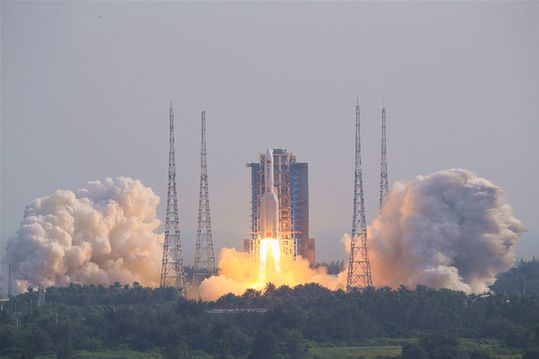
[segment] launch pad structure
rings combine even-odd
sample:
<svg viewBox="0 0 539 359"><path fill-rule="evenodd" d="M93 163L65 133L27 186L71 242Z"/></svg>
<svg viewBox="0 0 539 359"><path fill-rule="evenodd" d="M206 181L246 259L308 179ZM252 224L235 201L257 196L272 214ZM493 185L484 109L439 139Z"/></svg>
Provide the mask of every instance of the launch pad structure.
<svg viewBox="0 0 539 359"><path fill-rule="evenodd" d="M244 243L245 250L255 257L264 257L264 252L278 243L278 249L272 248L273 254L294 259L299 255L307 259L311 265L315 265L314 239L308 237L308 168L306 163L296 162L296 156L285 149L270 149L260 155L260 163L247 163L251 170L252 194L251 207L251 235ZM180 234L176 180L174 113L171 101L169 112L169 156L167 206L160 287L174 287L185 297L186 288L183 258L183 249ZM367 246L367 230L365 212L361 154L360 107L358 102L356 106L354 192L351 242L348 262L346 291L372 287L372 277ZM201 169L198 220L193 281L197 285L204 279L216 273L209 202L207 163L205 110L201 112ZM381 212L384 199L388 191L386 122L386 110L383 106L382 114L380 193L379 203Z"/></svg>
<svg viewBox="0 0 539 359"><path fill-rule="evenodd" d="M163 253L160 280L160 287L172 287L176 288L181 296L186 296L186 290L183 257L183 249L180 234L180 230L178 204L176 181L175 141L174 124L174 113L171 100L169 111L169 156L168 177L167 204L165 224L165 238L163 246Z"/></svg>
<svg viewBox="0 0 539 359"><path fill-rule="evenodd" d="M201 152L200 156L201 162L200 187L199 198L198 218L193 275L193 281L195 285L199 285L201 281L217 273L216 269L212 230L210 210L207 159L206 136L206 111L201 111Z"/></svg>
<svg viewBox="0 0 539 359"><path fill-rule="evenodd" d="M315 265L315 240L309 237L309 202L308 179L308 163L297 162L296 155L283 148L270 149L273 164L274 186L279 205L278 217L279 221L279 236L281 240L281 251L283 255L295 258L299 255L308 260L311 265ZM261 153L259 162L248 163L247 167L251 168L251 213L250 217L251 225L250 238L244 241L244 250L252 255L257 255L259 251L257 239L264 238L265 234L261 233L262 227L262 200L265 190L266 177L265 165L268 155L268 151Z"/></svg>
<svg viewBox="0 0 539 359"><path fill-rule="evenodd" d="M353 209L353 218L349 259L348 265L347 282L346 290L349 292L356 289L364 289L372 286L372 279L367 247L367 233L365 213L362 168L361 157L360 124L360 107L358 101L356 108L355 155L354 190Z"/></svg>

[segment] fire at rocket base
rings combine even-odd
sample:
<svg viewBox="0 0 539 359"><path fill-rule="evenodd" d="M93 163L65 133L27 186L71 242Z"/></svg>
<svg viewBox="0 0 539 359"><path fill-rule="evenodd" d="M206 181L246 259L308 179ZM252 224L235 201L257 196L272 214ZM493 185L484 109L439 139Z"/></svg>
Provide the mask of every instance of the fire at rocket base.
<svg viewBox="0 0 539 359"><path fill-rule="evenodd" d="M264 188L264 192L261 197L261 213L260 230L258 247L260 266L260 273L263 274L267 272L269 262L273 263L275 273L280 271L280 254L281 252L279 238L279 201L275 191L274 180L274 171L272 150L268 149L265 154L264 171L265 184Z"/></svg>

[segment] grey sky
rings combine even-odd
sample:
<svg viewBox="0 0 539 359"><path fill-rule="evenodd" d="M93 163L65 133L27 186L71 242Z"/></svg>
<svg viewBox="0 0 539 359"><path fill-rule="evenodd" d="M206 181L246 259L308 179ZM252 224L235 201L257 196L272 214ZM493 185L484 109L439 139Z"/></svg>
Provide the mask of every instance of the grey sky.
<svg viewBox="0 0 539 359"><path fill-rule="evenodd" d="M530 229L517 249L522 256L539 255L538 179L539 127L539 3L237 3L113 2L41 3L1 2L1 240L14 236L26 204L59 188L76 190L90 180L124 176L140 179L164 200L166 194L168 102L174 100L177 126L178 176L185 258L190 260L194 251L199 172L199 111L207 110L210 194L216 246L240 246L249 229L249 172L244 163L257 160L258 153L268 147L286 147L310 166L311 233L317 240L317 257L324 259L341 257L340 237L351 225L354 107L357 95L362 106L363 157L368 221L376 214L379 182L380 108L383 100L388 108L389 182L452 167L468 168L503 188L518 217Z"/></svg>

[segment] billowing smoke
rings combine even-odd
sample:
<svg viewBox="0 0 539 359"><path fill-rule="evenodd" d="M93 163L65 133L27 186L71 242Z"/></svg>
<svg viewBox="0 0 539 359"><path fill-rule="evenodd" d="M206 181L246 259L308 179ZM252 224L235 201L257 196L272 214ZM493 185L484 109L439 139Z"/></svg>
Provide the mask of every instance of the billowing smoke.
<svg viewBox="0 0 539 359"><path fill-rule="evenodd" d="M277 286L287 285L292 286L309 283L316 283L332 290L344 289L346 281L346 273L343 272L338 275L329 275L325 267L311 268L308 261L299 256L294 260L287 258L281 258L281 268L279 272L268 271L264 273L264 278L260 278L261 274L259 264L256 260L247 253L243 252L239 252L234 249L224 248L221 252L219 262L219 275L210 277L202 282L200 286L198 295L205 300L214 300L228 293L233 293L239 295L249 288L260 290L264 289L267 283L271 283Z"/></svg>
<svg viewBox="0 0 539 359"><path fill-rule="evenodd" d="M370 255L375 286L423 285L475 292L486 291L498 272L508 270L514 261L513 246L525 229L521 222L516 219L498 187L468 171L454 169L436 173L407 182L397 182L389 192L382 212L368 228ZM115 282L128 283L136 281L146 286L156 286L159 282L163 235L156 232L161 224L156 215L159 198L138 180L121 178L90 182L82 189L75 192L59 190L49 196L37 199L28 205L16 237L7 242L6 258L13 266L17 288L20 292L28 286L64 285L72 282L86 284L91 283L109 285ZM247 288L263 288L268 281L278 285L293 285L315 282L331 289L345 288L346 270L336 276L328 275L325 268L311 269L306 260L284 261L280 273L269 273L261 280L258 263L246 254L225 248L220 255L219 275L204 280L197 295L209 301L229 292L240 294ZM344 236L342 240L349 247L350 237Z"/></svg>
<svg viewBox="0 0 539 359"><path fill-rule="evenodd" d="M448 288L470 292L485 292L493 282L497 273L508 270L515 259L513 247L525 229L522 223L514 217L511 207L507 204L500 189L488 180L479 177L468 171L460 169L452 169L439 172L404 183L397 182L389 192L382 212L368 228L374 285L379 286L384 285L397 286L401 284L412 286L419 284L440 288Z"/></svg>
<svg viewBox="0 0 539 359"><path fill-rule="evenodd" d="M75 192L59 190L49 196L37 199L27 206L17 236L8 242L6 254L8 262L13 265L17 288L20 292L29 286L65 285L72 282L86 284L91 283L108 285L115 282L128 283L136 281L147 286L155 286L159 283L160 261L163 239L163 235L155 232L161 224L156 214L159 199L150 188L146 187L139 181L128 178L120 178L89 182L85 187Z"/></svg>

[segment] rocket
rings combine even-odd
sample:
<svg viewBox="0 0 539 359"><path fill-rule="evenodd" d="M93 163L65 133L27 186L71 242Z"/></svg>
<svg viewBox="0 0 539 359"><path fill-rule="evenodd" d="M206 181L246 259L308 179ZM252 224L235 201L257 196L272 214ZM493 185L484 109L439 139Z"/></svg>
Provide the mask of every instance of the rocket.
<svg viewBox="0 0 539 359"><path fill-rule="evenodd" d="M274 180L274 171L272 149L267 149L265 154L264 173L265 182L264 191L261 198L261 216L260 233L261 239L268 238L272 238L276 239L279 238L279 201L275 191Z"/></svg>

